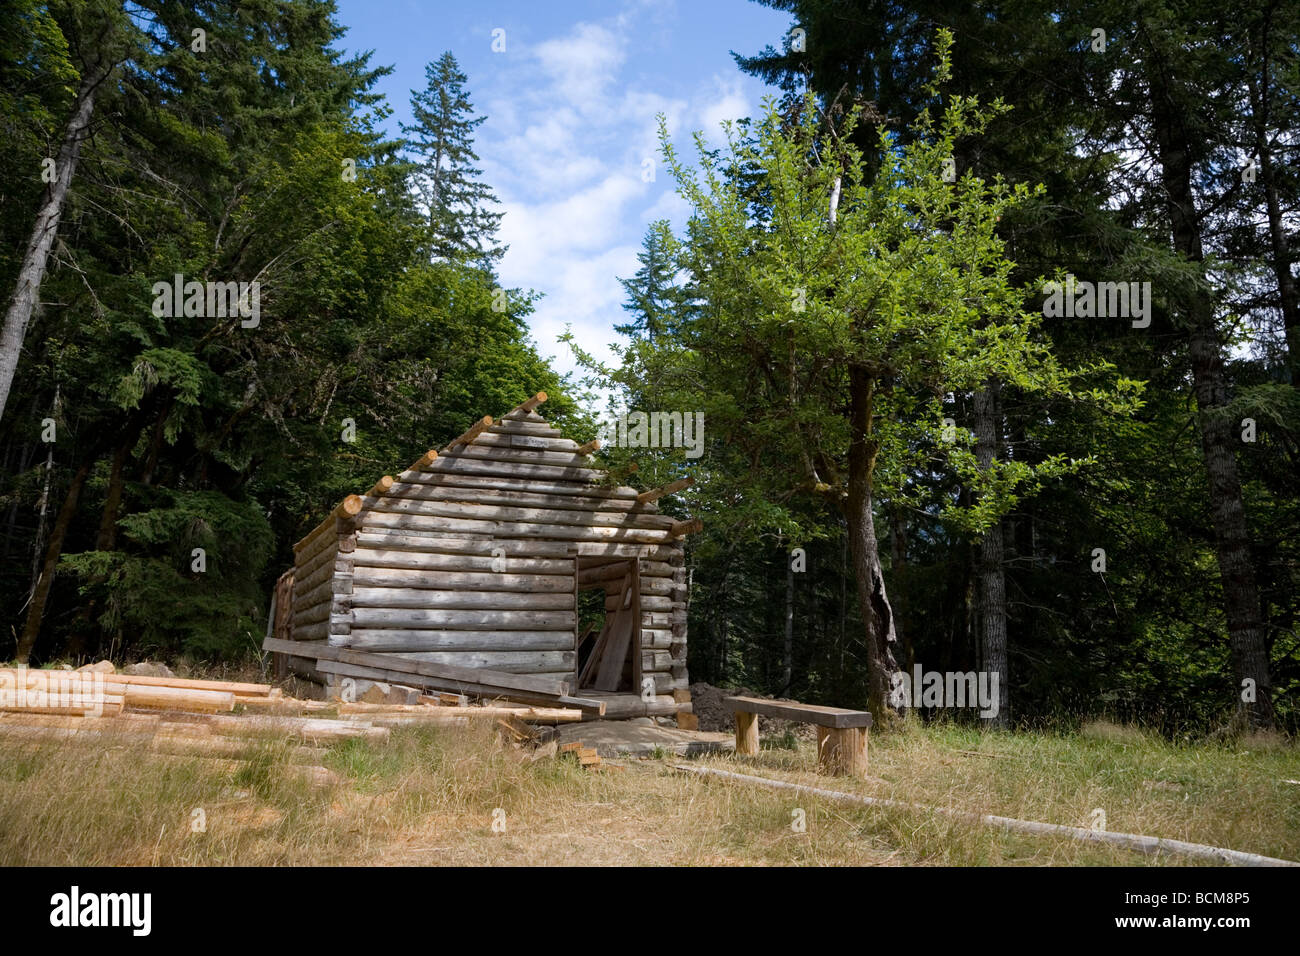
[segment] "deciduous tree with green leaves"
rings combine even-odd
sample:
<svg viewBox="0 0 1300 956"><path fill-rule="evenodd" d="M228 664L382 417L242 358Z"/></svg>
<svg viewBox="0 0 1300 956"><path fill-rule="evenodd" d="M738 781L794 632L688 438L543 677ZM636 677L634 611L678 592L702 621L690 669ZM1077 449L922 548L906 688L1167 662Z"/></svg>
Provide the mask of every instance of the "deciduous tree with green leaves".
<svg viewBox="0 0 1300 956"><path fill-rule="evenodd" d="M947 512L975 531L987 527L1036 484L1081 463L1059 454L1039 463L976 460L969 431L943 423L943 399L948 392L977 389L992 378L1025 389L1120 406L1136 384L1118 381L1112 389L1074 392L1074 377L1099 369L1063 369L1034 332L1042 316L1023 309L1027 293L1010 283L1013 265L995 228L1001 214L1030 197L1030 188L944 174L959 139L977 136L1002 106L952 97L939 123L923 110L905 147L885 130L877 138L874 177L852 137L859 111L821 113L811 96L784 117L771 102L752 136L741 138L728 127L726 148L712 155L698 133L699 166L687 166L660 127L663 153L682 195L695 209L676 252L677 268L686 271L692 306L672 340L636 340L626 350L622 369L603 371L629 392L651 379L664 407L705 411L709 455L702 470L704 498L711 483L732 484L712 497L731 503L754 528L787 528L810 495L836 505L848 526L851 560L865 626L868 705L881 723L888 722L890 675L897 669L895 628L872 513L877 500L908 495L906 476L920 466L950 470L978 495L965 509L947 501ZM951 38L940 32L930 96L940 98Z"/></svg>

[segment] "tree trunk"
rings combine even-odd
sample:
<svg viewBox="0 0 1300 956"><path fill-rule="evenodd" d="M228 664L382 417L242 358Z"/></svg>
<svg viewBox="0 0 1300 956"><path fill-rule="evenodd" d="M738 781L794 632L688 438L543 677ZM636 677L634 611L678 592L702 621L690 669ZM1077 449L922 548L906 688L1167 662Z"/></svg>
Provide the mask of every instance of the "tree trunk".
<svg viewBox="0 0 1300 956"><path fill-rule="evenodd" d="M96 91L113 67L89 71L81 83L55 164L54 179L47 186L32 229L0 335L0 417L2 417L15 374L27 328L39 297L39 293L67 194L76 166L82 142L88 136Z"/></svg>
<svg viewBox="0 0 1300 956"><path fill-rule="evenodd" d="M915 659L915 649L911 640L912 628L910 621L907 585L906 529L901 506L892 502L889 510L890 520L891 568L896 591L892 602L894 609L895 629L906 672L911 674Z"/></svg>
<svg viewBox="0 0 1300 956"><path fill-rule="evenodd" d="M21 664L26 664L39 633L46 603L62 550L64 540L75 515L80 494L93 464L94 458L81 465L75 474L57 518L46 551L43 569L32 595L25 624L17 646L16 659Z"/></svg>
<svg viewBox="0 0 1300 956"><path fill-rule="evenodd" d="M781 683L783 696L788 695L791 687L793 668L794 585L794 579L793 562L787 553L786 558L786 574L785 607L783 649Z"/></svg>
<svg viewBox="0 0 1300 956"><path fill-rule="evenodd" d="M978 594L981 628L981 669L989 675L990 683L996 673L1000 699L997 715L987 720L988 725L1003 728L1009 725L1010 700L1008 679L1007 633L1007 614L1005 593L1003 525L1000 518L983 536L979 544L977 560ZM977 463L983 472L991 469L998 450L1001 427L1000 401L1000 383L991 379L985 389L976 391L974 401Z"/></svg>
<svg viewBox="0 0 1300 956"><path fill-rule="evenodd" d="M95 551L111 551L115 547L117 524L124 487L124 470L126 460L135 438L118 445L113 454L107 491L95 545ZM69 638L68 655L77 660L87 653L95 651L98 641L89 640L94 626L94 618L99 606L95 591L105 583L105 576L97 575L86 584L89 596L78 615L78 619Z"/></svg>
<svg viewBox="0 0 1300 956"><path fill-rule="evenodd" d="M1243 500L1235 456L1236 426L1223 411L1229 397L1223 357L1211 296L1199 288L1191 290L1183 299L1188 321L1189 352L1216 545L1234 673L1237 720L1243 726L1270 728L1275 723L1268 655ZM1167 64L1154 63L1152 73L1152 117L1163 188L1175 250L1195 264L1204 260L1200 220L1193 193L1191 144L1185 141L1178 105L1168 86Z"/></svg>
<svg viewBox="0 0 1300 956"><path fill-rule="evenodd" d="M851 406L848 493L844 508L849 530L849 546L865 628L868 674L868 705L878 727L887 728L897 716L888 701L890 677L897 669L895 650L896 639L892 610L886 592L873 516L873 475L877 445L873 435L873 383L865 369L855 366L850 369L850 402Z"/></svg>
<svg viewBox="0 0 1300 956"><path fill-rule="evenodd" d="M1300 298L1292 271L1292 258L1286 224L1280 201L1276 169L1269 143L1269 113L1272 97L1271 80L1272 8L1265 13L1260 40L1260 74L1257 80L1253 75L1248 75L1247 84L1250 96L1255 144L1259 164L1258 177L1265 196L1271 256L1270 264L1278 283L1279 305L1283 320L1293 387L1300 388Z"/></svg>

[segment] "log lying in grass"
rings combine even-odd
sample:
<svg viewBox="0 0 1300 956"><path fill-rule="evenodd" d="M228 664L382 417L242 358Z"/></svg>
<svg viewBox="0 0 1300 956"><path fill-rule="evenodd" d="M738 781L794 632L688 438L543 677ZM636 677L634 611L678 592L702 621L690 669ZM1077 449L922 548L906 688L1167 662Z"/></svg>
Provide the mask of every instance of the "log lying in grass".
<svg viewBox="0 0 1300 956"><path fill-rule="evenodd" d="M255 696L264 697L271 696L274 688L265 684L218 680L186 679L182 678L141 676L112 673L105 676L105 684L118 683L139 686L145 686L227 692L240 696Z"/></svg>
<svg viewBox="0 0 1300 956"><path fill-rule="evenodd" d="M216 733L232 735L253 734L281 734L315 742L324 742L358 737L381 742L387 740L389 732L386 728L374 727L364 723L354 723L335 720L305 717L246 715L212 715L206 720Z"/></svg>
<svg viewBox="0 0 1300 956"><path fill-rule="evenodd" d="M1090 829L1031 821L961 810L949 807L932 807L884 798L864 796L706 767L678 764L673 769L703 776L712 776L732 781L808 794L843 803L899 808L908 810L940 814L970 822L996 826L1009 830L1042 835L1066 836L1076 840L1108 843L1147 853L1169 852L1247 866L1300 866L1300 862L1281 859L1207 845L1135 834Z"/></svg>
<svg viewBox="0 0 1300 956"><path fill-rule="evenodd" d="M235 696L232 692L131 684L106 684L106 689L113 689L121 693L128 708L140 708L193 711L208 713L228 713L234 710Z"/></svg>
<svg viewBox="0 0 1300 956"><path fill-rule="evenodd" d="M250 697L236 696L236 705L247 711L258 713L297 715L303 715L333 710L335 706L331 702L290 698Z"/></svg>
<svg viewBox="0 0 1300 956"><path fill-rule="evenodd" d="M63 704L35 706L14 704L0 705L0 713L63 716L67 716L75 719L90 716L115 716L121 713L124 707L124 700L121 694L105 695L100 701L88 700L80 705Z"/></svg>
<svg viewBox="0 0 1300 956"><path fill-rule="evenodd" d="M257 744L246 737L215 735L205 726L154 728L118 723L122 718L87 720L83 718L66 718L77 722L69 725L37 724L25 720L20 723L6 717L0 719L0 738L31 741L37 744L59 743L89 746L101 749L117 746L126 747L132 750L145 749L155 754L208 755L237 758L248 754ZM314 763L320 759L320 750L305 746L292 746L282 750L286 761ZM365 728L387 734L387 728ZM14 715L30 719L33 715Z"/></svg>

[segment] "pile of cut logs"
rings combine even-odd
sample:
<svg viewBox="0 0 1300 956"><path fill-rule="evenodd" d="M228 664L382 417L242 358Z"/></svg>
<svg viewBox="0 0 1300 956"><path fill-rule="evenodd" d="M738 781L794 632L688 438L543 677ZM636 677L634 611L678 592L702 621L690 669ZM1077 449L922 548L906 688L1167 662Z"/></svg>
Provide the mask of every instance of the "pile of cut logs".
<svg viewBox="0 0 1300 956"><path fill-rule="evenodd" d="M334 774L318 764L321 746L353 737L380 742L388 739L391 727L412 724L463 726L482 719L495 720L519 739L519 729L531 724L552 724L582 720L582 710L503 700L474 704L457 694L414 694L414 703L316 701L285 697L281 689L266 684L130 675L116 672L112 662L103 661L72 671L0 668L0 738L38 741L59 740L103 746L134 745L161 754L193 754L227 763L248 753L250 736L278 738L290 746L290 760L315 782L333 782Z"/></svg>

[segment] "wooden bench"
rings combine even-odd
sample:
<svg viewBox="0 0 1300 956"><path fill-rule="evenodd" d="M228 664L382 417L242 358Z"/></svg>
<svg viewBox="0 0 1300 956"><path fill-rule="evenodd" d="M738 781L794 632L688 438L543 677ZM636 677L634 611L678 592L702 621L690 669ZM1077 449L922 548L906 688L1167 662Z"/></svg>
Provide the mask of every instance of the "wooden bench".
<svg viewBox="0 0 1300 956"><path fill-rule="evenodd" d="M868 732L873 720L869 712L830 707L743 697L726 697L722 703L735 714L736 754L757 755L759 751L758 715L817 725L818 730L819 770L836 775L865 776L868 765Z"/></svg>

